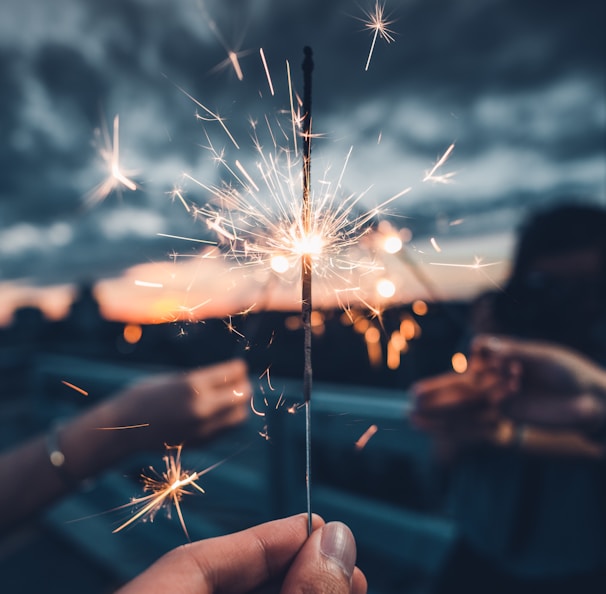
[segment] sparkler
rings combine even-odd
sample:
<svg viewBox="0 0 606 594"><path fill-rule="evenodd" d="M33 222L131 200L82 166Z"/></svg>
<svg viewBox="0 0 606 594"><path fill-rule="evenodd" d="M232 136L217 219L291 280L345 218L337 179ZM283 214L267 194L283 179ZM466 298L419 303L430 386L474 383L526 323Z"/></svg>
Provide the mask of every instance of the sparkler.
<svg viewBox="0 0 606 594"><path fill-rule="evenodd" d="M311 189L311 144L312 138L311 97L311 76L313 65L311 49L305 47L303 100L293 93L289 66L287 62L290 108L290 120L287 124L276 118L278 128L274 129L267 115L257 121L251 119L252 139L258 161L252 166L244 158L232 159L232 152L241 148L223 118L181 88L177 87L206 113L205 117L197 116L205 123L206 147L213 160L224 173L219 183L208 183L185 173L183 178L199 187L210 196L202 207L187 201L181 186L173 196L191 216L203 220L217 238L219 247L227 248L225 254L234 259L238 268L258 266L275 273L271 278L287 278L293 270L299 271L301 282L301 324L304 334L303 405L306 410L306 486L308 527L311 531L311 412L312 370L311 346L312 328L312 277L337 278L341 283L334 293L340 305L347 311L351 297L361 302L377 315L381 312L361 297L362 288L352 273L362 276L384 269L372 257L372 242L361 242L362 238L373 231L373 223L378 220L388 204L409 192L411 188L406 188L368 211L362 211L361 201L366 192L345 195L342 184L351 149L336 182L323 178ZM206 132L207 124L218 123L229 141L228 150L220 148ZM264 53L260 53L270 86L273 90ZM433 169L432 176L449 156L451 149ZM238 335L230 319L227 328ZM299 135L302 140L302 149L297 149ZM390 292L394 290L393 283L389 286ZM264 130L269 137L262 136Z"/></svg>
<svg viewBox="0 0 606 594"><path fill-rule="evenodd" d="M377 38L383 38L388 44L396 40L393 36L394 32L388 28L394 21L386 20L385 13L385 5L376 0L374 10L366 12L367 19L360 19L365 23L365 28L373 32L372 40L368 56L365 67L365 71L368 71L376 43Z"/></svg>
<svg viewBox="0 0 606 594"><path fill-rule="evenodd" d="M361 238L372 231L372 224L389 204L411 190L407 188L369 210L363 211L360 203L365 193L342 195L342 181L351 151L348 156L335 184L325 176L319 183L320 190L313 193L308 185L308 209L300 207L301 176L299 162L298 152L278 143L279 136L289 139L288 128L278 121L278 130L274 132L266 115L263 128L252 122L252 138L259 160L252 169L238 159L230 162L222 151L217 150L209 138L205 148L211 152L213 160L227 173L228 179L217 185L210 185L188 174L183 177L197 185L212 196L204 206L188 205L187 211L194 217L202 219L239 265L249 267L259 266L280 275L284 279L292 279L291 272L298 268L302 257L306 255L308 268L311 262L316 276L328 280L339 280L339 288L333 292L340 306L347 308L351 298L362 300L359 280L363 276L383 269L382 265L376 263L370 249L360 248ZM292 126L309 142L313 134L302 132L303 120L292 108L291 113ZM260 133L264 128L268 133L271 152L264 148ZM234 146L233 135L227 131L227 135Z"/></svg>
<svg viewBox="0 0 606 594"><path fill-rule="evenodd" d="M99 154L106 165L108 170L108 175L106 179L88 194L88 203L93 204L101 202L112 192L116 190L120 191L124 188L133 191L137 190L138 186L129 176L134 174L134 171L124 171L120 165L119 144L119 116L116 115L113 122L113 135L111 139L105 126L103 126L103 131L97 130L98 135L103 135L102 144L99 148Z"/></svg>
<svg viewBox="0 0 606 594"><path fill-rule="evenodd" d="M306 415L306 432L306 487L308 522L308 534L312 533L311 488L311 400L312 378L311 340L312 336L311 320L312 306L312 281L313 261L310 251L305 251L302 257L302 321L304 332L304 358L303 391ZM309 236L312 226L310 195L311 167L311 86L313 68L312 49L307 46L304 50L305 57L303 62L304 84L303 115L303 201L302 208L303 230L305 236Z"/></svg>
<svg viewBox="0 0 606 594"><path fill-rule="evenodd" d="M182 512L180 502L185 495L195 494L196 491L203 494L204 490L196 481L205 474L220 465L223 460L201 471L191 472L183 470L181 463L181 457L182 445L176 446L166 446L168 452L163 458L165 465L165 470L161 472L156 471L153 467L149 467L150 473L141 475L145 491L152 492L148 495L133 499L130 503L120 506L117 510L133 507L137 509L136 513L112 532L117 533L139 520L146 520L152 521L159 510L166 508L169 519L172 503L177 513L182 528L189 541L189 536Z"/></svg>
<svg viewBox="0 0 606 594"><path fill-rule="evenodd" d="M203 219L238 265L251 266L259 265L284 277L296 269L300 270L301 286L301 324L304 334L303 400L306 411L306 491L309 530L311 530L311 416L310 407L312 384L311 340L312 334L312 276L335 277L341 282L335 293L340 305L349 307L349 300L355 296L372 309L359 295L361 287L351 273L367 274L382 269L366 251L361 259L352 259L347 251L359 248L361 238L372 231L372 222L379 217L385 206L411 190L407 188L366 212L359 207L364 193L342 196L342 181L351 152L351 148L335 183L323 178L319 184L320 191L311 192L311 144L312 138L311 95L312 51L306 47L303 64L304 90L302 102L289 85L290 122L274 131L266 115L264 121L273 152L264 150L258 123L251 121L253 142L259 159L254 169L239 159L229 160L224 150L217 149L208 135L206 149L210 151L213 159L228 174L228 180L212 186L185 173L184 178L196 184L211 195L212 200L202 207L187 204L181 191L177 197L191 215ZM241 149L222 119L181 88L184 93L210 116L206 121L218 121L234 148ZM278 142L281 136L289 140L292 125L292 146L283 146ZM302 148L297 150L298 136L302 138ZM290 69L287 62L288 79L290 84Z"/></svg>

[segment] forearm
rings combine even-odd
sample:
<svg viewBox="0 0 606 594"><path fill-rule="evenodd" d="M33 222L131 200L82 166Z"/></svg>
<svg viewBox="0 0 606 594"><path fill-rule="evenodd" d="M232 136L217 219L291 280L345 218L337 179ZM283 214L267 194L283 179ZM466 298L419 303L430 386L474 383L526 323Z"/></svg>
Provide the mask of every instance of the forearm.
<svg viewBox="0 0 606 594"><path fill-rule="evenodd" d="M6 529L22 521L45 505L52 502L68 491L69 487L63 480L51 463L48 455L45 436L40 436L15 449L0 455L0 474L3 478L3 483L0 492L0 530Z"/></svg>
<svg viewBox="0 0 606 594"><path fill-rule="evenodd" d="M0 531L17 525L78 486L79 482L100 472L119 459L121 455L120 447L124 445L124 452L128 451L120 436L115 436L116 432L98 429L111 422L111 412L102 405L68 422L57 431L55 447L61 451L66 459L60 469L53 465L50 458L48 434L41 435L9 451L0 454L0 476L3 484L0 490Z"/></svg>
<svg viewBox="0 0 606 594"><path fill-rule="evenodd" d="M514 448L529 453L547 456L593 458L603 458L605 453L604 445L588 438L581 432L568 429L556 428L549 428L523 423L515 423L509 419L502 419L494 429L488 440L493 445L503 448Z"/></svg>

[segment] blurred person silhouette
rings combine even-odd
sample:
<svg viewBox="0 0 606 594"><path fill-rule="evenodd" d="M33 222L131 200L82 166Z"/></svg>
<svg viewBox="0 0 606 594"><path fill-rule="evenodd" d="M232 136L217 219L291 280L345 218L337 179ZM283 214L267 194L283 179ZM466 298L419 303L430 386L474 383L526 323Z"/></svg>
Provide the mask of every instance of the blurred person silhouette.
<svg viewBox="0 0 606 594"><path fill-rule="evenodd" d="M414 424L431 434L438 450L450 463L449 507L460 534L449 560L436 580L435 593L544 593L605 592L606 585L606 363L606 210L596 205L568 203L533 214L522 227L509 280L502 292L487 294L478 299L472 313L472 340L467 371L462 374L450 373L422 380L412 387L415 399Z"/></svg>
<svg viewBox="0 0 606 594"><path fill-rule="evenodd" d="M0 454L0 475L3 479L0 489L0 532L16 526L77 487L81 481L94 476L138 452L163 449L165 445L207 441L226 429L242 422L247 418L252 390L247 373L247 366L243 360L234 359L185 372L161 373L126 387L113 396L50 430L47 434L37 436ZM121 430L98 430L102 428L125 427L144 424L143 427ZM34 486L32 477L37 477Z"/></svg>

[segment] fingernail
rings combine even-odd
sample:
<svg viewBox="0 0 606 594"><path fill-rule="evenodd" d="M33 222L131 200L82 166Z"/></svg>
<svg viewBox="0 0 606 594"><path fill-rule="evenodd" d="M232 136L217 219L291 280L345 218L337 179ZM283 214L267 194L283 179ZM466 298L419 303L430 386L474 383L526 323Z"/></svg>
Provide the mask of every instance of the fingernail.
<svg viewBox="0 0 606 594"><path fill-rule="evenodd" d="M356 558L356 546L354 537L350 529L344 524L340 522L332 522L327 524L322 528L322 532L320 546L321 553L338 565L343 571L348 579L352 576L354 570Z"/></svg>

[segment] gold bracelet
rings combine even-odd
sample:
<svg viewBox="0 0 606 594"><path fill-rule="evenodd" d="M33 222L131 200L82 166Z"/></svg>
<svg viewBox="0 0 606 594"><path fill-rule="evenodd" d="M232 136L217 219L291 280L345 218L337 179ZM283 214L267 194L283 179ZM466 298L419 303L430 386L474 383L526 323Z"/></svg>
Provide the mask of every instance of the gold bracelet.
<svg viewBox="0 0 606 594"><path fill-rule="evenodd" d="M60 447L59 441L60 433L62 426L57 424L47 433L46 440L46 445L48 457L51 464L55 469L58 475L66 486L72 488L78 485L78 481L73 478L66 469L65 464L66 459L64 454Z"/></svg>

